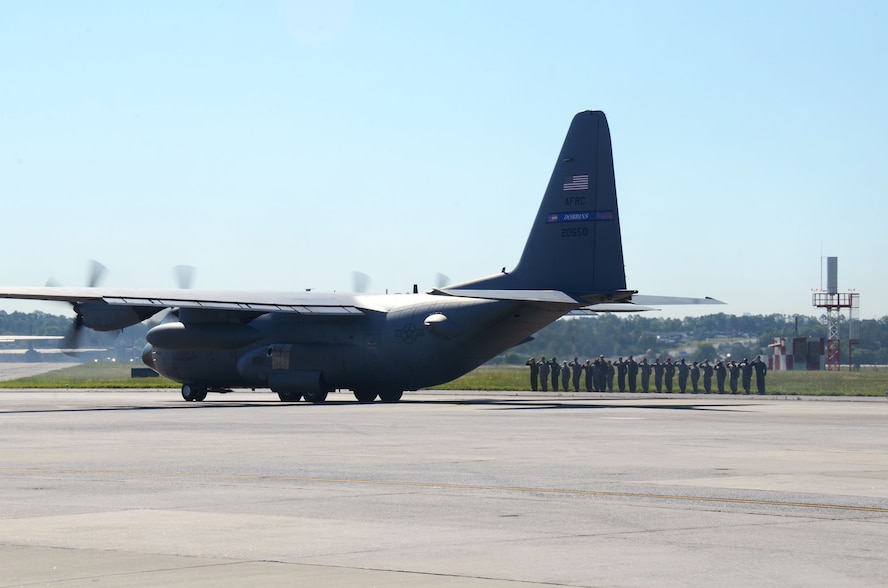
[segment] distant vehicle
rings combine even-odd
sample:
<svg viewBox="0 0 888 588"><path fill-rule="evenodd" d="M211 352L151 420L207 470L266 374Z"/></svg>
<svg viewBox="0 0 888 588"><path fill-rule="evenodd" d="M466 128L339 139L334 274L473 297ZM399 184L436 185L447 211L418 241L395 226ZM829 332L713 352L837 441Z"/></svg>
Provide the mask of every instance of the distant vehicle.
<svg viewBox="0 0 888 588"><path fill-rule="evenodd" d="M0 288L1 298L56 300L72 302L76 315L74 327L108 331L136 324L165 309L173 309L162 322L148 331L142 361L164 376L181 383L183 399L202 402L210 391L223 392L235 387L270 388L283 401L323 402L331 389L350 389L359 401L400 401L403 392L440 384L459 377L511 347L527 341L538 330L569 313L636 311L651 308L643 305L720 303L710 298L642 297L626 285L610 136L606 116L600 111L583 111L574 116L520 260L513 270L423 293L383 295L306 292L291 293L176 290L40 287Z"/></svg>

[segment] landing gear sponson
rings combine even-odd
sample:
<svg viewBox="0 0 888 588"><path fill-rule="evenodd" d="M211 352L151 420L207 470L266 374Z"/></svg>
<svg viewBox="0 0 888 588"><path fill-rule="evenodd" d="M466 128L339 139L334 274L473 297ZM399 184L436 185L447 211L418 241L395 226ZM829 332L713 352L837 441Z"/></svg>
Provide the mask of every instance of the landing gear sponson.
<svg viewBox="0 0 888 588"><path fill-rule="evenodd" d="M398 402L402 397L403 391L387 390L378 392L362 390L354 391L354 396L359 402L368 403L375 401L377 397L383 402ZM307 402L318 404L326 401L328 391L319 391L315 393L304 394L293 392L276 392L281 402L298 402L303 399ZM208 387L192 384L182 384L181 393L184 400L190 402L199 402L205 400L208 393Z"/></svg>

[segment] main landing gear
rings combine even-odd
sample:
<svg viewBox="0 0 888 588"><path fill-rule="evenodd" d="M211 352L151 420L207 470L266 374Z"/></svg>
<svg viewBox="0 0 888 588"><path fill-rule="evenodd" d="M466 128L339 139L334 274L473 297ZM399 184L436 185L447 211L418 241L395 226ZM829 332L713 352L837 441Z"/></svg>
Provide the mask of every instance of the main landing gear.
<svg viewBox="0 0 888 588"><path fill-rule="evenodd" d="M403 391L397 390L384 390L379 392L363 390L355 390L354 394L357 400L362 403L369 403L374 401L378 397L383 402L397 402L402 398Z"/></svg>
<svg viewBox="0 0 888 588"><path fill-rule="evenodd" d="M353 391L358 402L367 403L374 402L378 396L381 402L389 403L398 402L402 396L403 392L399 390L368 391L364 390ZM327 390L320 390L307 393L289 392L277 392L281 402L298 402L303 399L307 402L318 404L323 403L327 397ZM190 402L201 402L208 396L208 387L192 384L182 384L181 393L184 400ZM214 391L226 391L214 389Z"/></svg>
<svg viewBox="0 0 888 588"><path fill-rule="evenodd" d="M286 392L278 391L277 393L281 402L299 402L302 398L307 402L318 404L323 403L326 399L328 391L319 390L304 393L294 392Z"/></svg>
<svg viewBox="0 0 888 588"><path fill-rule="evenodd" d="M375 391L355 390L354 395L357 400L362 403L370 403L376 400L377 394Z"/></svg>

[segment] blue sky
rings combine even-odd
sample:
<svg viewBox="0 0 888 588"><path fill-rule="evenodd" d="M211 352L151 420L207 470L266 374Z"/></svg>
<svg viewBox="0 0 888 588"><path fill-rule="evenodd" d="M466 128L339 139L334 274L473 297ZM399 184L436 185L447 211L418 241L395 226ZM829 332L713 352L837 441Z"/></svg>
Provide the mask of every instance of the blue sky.
<svg viewBox="0 0 888 588"><path fill-rule="evenodd" d="M713 313L812 314L811 291L821 285L821 256L839 257L839 290L861 292L861 318L888 316L883 254L888 213L888 86L888 6L881 2L387 2L383 1L41 2L8 0L0 4L0 178L6 251L0 259L0 282L6 285L83 284L90 258L108 265L107 287L167 287L175 285L172 266L193 264L200 288L349 291L354 270L371 275L370 292L434 287L438 271L459 282L515 266L572 115L587 108L606 111L612 133L628 285L646 294L715 296L728 306L671 310L660 317ZM29 309L35 304L3 302L2 310Z"/></svg>

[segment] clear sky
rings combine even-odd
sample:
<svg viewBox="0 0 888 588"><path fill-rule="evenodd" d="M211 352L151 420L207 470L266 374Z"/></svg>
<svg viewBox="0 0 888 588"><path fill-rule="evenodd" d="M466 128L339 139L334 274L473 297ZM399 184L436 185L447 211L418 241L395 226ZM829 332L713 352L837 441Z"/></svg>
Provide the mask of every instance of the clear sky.
<svg viewBox="0 0 888 588"><path fill-rule="evenodd" d="M821 314L811 307L811 290L822 285L821 256L839 257L839 290L861 292L861 319L888 316L884 254L888 205L888 3L832 2L359 1L5 1L0 4L0 195L4 251L0 257L0 283L6 285L83 284L90 258L108 265L106 287L172 287L174 265L196 266L195 288L350 291L354 270L371 275L370 292L431 288L439 271L455 282L487 275L516 264L571 117L583 109L604 110L612 133L628 286L646 294L718 297L730 304L661 314ZM36 305L2 302L0 310L31 309Z"/></svg>

